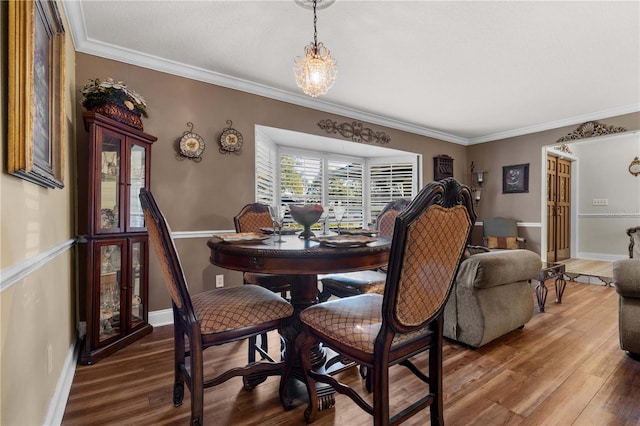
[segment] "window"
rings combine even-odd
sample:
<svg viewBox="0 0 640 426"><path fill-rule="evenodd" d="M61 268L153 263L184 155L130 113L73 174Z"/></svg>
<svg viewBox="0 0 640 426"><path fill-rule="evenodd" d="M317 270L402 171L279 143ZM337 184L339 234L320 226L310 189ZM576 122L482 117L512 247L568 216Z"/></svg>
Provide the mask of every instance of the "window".
<svg viewBox="0 0 640 426"><path fill-rule="evenodd" d="M389 201L402 197L411 199L417 192L419 185L418 171L419 155L414 155L365 158L354 157L277 145L262 133L256 132L256 201L267 204L280 203L289 204L316 203L324 206L339 203L347 207L347 213L342 223L343 226L353 228L366 227L380 212ZM328 223L334 229L337 223L330 212Z"/></svg>

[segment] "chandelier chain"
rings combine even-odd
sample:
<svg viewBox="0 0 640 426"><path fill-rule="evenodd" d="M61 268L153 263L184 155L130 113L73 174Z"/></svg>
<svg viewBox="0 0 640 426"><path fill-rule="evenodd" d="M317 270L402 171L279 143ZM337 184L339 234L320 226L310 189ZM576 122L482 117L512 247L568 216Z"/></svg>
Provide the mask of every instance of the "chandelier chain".
<svg viewBox="0 0 640 426"><path fill-rule="evenodd" d="M316 12L317 0L313 0L313 6L314 22L313 20L314 26L314 45L317 49L318 42L317 44L317 16Z"/></svg>

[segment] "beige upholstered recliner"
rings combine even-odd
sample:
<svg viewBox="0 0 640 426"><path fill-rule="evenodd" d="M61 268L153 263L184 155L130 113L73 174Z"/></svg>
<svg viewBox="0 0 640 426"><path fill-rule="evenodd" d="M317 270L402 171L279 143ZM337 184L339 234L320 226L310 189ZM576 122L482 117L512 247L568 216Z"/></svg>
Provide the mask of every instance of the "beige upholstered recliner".
<svg viewBox="0 0 640 426"><path fill-rule="evenodd" d="M640 361L640 227L627 229L627 233L630 237L629 254L631 258L615 261L613 267L613 275L615 288L619 295L619 329L620 347L632 358Z"/></svg>
<svg viewBox="0 0 640 426"><path fill-rule="evenodd" d="M444 336L475 348L479 347L507 333L523 326L532 318L534 308L533 293L529 282L540 273L542 263L540 257L532 251L516 249L485 252L468 256L461 264L451 294L444 311Z"/></svg>

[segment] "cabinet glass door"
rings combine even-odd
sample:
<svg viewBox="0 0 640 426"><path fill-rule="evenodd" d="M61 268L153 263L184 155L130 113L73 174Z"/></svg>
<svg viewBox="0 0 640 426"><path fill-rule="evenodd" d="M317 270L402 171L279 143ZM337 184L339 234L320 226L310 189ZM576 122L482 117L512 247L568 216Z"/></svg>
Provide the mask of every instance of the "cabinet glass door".
<svg viewBox="0 0 640 426"><path fill-rule="evenodd" d="M100 147L100 154L101 164L98 202L100 207L100 211L99 221L96 227L98 232L117 232L122 229L120 213L121 211L121 155L122 139L116 135L112 135L103 129Z"/></svg>
<svg viewBox="0 0 640 426"><path fill-rule="evenodd" d="M144 312L145 312L146 295L143 293L145 276L144 275L145 271L146 249L146 240L134 241L131 246L131 288L131 330L145 322Z"/></svg>
<svg viewBox="0 0 640 426"><path fill-rule="evenodd" d="M146 168L147 155L146 148L133 142L130 146L129 157L130 161L129 168L130 173L129 214L128 223L130 229L138 229L142 230L144 227L144 219L139 196L140 189L146 187L146 182L147 166Z"/></svg>
<svg viewBox="0 0 640 426"><path fill-rule="evenodd" d="M97 249L100 261L100 265L98 303L99 323L97 337L98 343L109 339L120 334L122 330L121 315L121 294L123 275L122 277L123 252L124 242L106 242L98 245Z"/></svg>

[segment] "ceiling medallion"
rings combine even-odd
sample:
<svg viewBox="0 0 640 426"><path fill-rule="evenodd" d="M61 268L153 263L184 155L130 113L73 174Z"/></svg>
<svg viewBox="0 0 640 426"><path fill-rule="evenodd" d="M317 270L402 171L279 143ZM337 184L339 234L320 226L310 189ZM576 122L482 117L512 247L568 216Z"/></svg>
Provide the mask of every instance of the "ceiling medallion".
<svg viewBox="0 0 640 426"><path fill-rule="evenodd" d="M628 130L626 128L602 124L595 121L590 121L582 124L573 132L563 137L559 138L556 142L562 142L575 140L606 135L625 132Z"/></svg>
<svg viewBox="0 0 640 426"><path fill-rule="evenodd" d="M319 121L317 125L328 133L333 134L338 133L344 137L349 138L354 142L363 143L361 142L370 143L375 142L381 144L386 144L390 143L391 139L385 132L377 132L367 127L363 127L363 123L355 122L338 124L337 122L329 119Z"/></svg>
<svg viewBox="0 0 640 426"><path fill-rule="evenodd" d="M336 79L338 70L337 63L323 43L317 41L317 17L316 13L319 3L324 8L328 7L334 1L311 0L314 19L313 23L314 27L314 38L312 42L305 47L305 57L296 57L293 70L297 85L302 89L304 93L312 97L317 97L320 95L326 94L333 85ZM306 8L309 1L299 0L295 0L296 3Z"/></svg>

